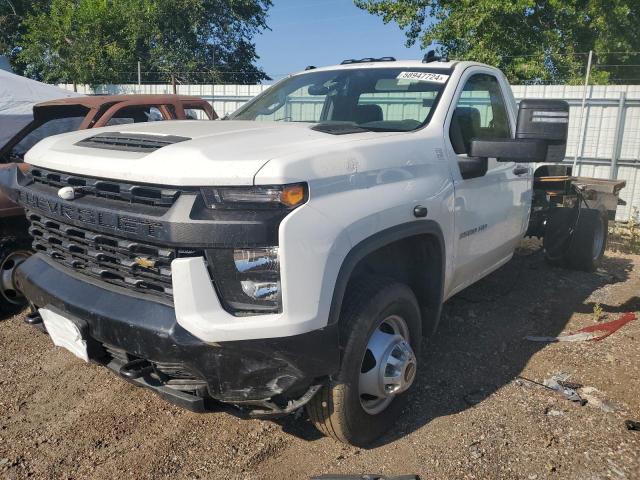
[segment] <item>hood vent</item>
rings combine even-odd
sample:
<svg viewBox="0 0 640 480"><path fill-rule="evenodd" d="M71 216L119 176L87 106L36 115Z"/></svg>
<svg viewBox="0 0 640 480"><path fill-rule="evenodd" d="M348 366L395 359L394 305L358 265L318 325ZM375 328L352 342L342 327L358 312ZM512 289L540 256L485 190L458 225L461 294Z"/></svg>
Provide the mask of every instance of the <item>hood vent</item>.
<svg viewBox="0 0 640 480"><path fill-rule="evenodd" d="M137 152L151 152L163 147L189 140L191 138L171 135L153 135L129 133L111 132L107 132L83 139L75 145L93 148Z"/></svg>

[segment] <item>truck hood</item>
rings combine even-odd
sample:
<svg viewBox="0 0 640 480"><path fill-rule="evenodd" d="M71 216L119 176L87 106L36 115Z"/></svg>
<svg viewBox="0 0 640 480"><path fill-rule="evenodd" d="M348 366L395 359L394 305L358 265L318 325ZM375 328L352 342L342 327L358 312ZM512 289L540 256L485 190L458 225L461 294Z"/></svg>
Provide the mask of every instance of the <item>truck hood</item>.
<svg viewBox="0 0 640 480"><path fill-rule="evenodd" d="M219 185L253 185L255 175L266 163L275 158L306 152L310 155L334 147L338 144L379 137L381 133L363 132L346 135L334 135L313 130L309 123L294 123L239 121L196 121L189 120L152 122L114 126L80 131L49 137L36 144L26 155L25 161L35 166L82 175L136 182L182 186ZM118 150L78 145L81 140L106 132L150 135L187 137L187 140L162 147L150 152Z"/></svg>

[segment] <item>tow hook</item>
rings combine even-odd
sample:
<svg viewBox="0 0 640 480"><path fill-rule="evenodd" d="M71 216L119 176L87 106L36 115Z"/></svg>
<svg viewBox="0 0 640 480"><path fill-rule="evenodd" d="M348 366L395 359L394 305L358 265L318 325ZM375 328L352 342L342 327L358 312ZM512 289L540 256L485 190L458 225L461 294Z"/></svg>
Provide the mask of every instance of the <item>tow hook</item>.
<svg viewBox="0 0 640 480"><path fill-rule="evenodd" d="M121 366L119 370L119 375L127 379L137 379L151 373L154 369L153 365L147 360L143 359L135 359Z"/></svg>

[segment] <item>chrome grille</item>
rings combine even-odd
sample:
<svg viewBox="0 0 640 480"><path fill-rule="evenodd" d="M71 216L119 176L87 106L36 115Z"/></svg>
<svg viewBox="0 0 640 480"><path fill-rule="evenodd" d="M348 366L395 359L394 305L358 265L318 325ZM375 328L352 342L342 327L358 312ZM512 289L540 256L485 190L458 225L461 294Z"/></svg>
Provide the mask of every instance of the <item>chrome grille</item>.
<svg viewBox="0 0 640 480"><path fill-rule="evenodd" d="M108 283L127 288L131 290L172 298L171 261L178 256L175 249L165 248L94 232L57 221L27 209L27 217L30 222L29 232L33 238L33 247L35 251L43 253L65 266Z"/></svg>

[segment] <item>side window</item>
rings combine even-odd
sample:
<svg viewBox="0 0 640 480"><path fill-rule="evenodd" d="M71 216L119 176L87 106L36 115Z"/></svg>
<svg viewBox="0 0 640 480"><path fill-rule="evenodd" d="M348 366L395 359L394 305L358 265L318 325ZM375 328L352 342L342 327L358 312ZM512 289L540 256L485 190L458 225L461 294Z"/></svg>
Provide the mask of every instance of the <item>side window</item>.
<svg viewBox="0 0 640 480"><path fill-rule="evenodd" d="M196 105L185 105L184 108L185 118L191 120L210 120L211 118L207 112L202 106Z"/></svg>
<svg viewBox="0 0 640 480"><path fill-rule="evenodd" d="M468 153L471 140L475 138L510 138L510 130L508 116L504 98L498 81L494 76L486 74L475 74L468 79L457 103L451 121L449 133L451 143L456 154L463 155Z"/></svg>
<svg viewBox="0 0 640 480"><path fill-rule="evenodd" d="M131 123L135 123L165 120L164 116L158 106L150 106L132 106L123 108L115 113L114 116L107 121L106 126L117 125Z"/></svg>

